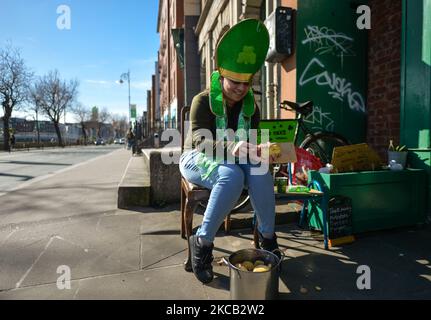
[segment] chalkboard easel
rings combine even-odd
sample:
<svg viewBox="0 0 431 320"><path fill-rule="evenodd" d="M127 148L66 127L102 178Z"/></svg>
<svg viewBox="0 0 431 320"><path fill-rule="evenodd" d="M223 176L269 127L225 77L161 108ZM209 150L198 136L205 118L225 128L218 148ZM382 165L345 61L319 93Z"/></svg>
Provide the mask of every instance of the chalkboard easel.
<svg viewBox="0 0 431 320"><path fill-rule="evenodd" d="M329 239L336 239L344 237L351 236L353 231L352 222L352 202L350 198L343 196L336 195L331 198L328 203L328 215L329 235Z"/></svg>

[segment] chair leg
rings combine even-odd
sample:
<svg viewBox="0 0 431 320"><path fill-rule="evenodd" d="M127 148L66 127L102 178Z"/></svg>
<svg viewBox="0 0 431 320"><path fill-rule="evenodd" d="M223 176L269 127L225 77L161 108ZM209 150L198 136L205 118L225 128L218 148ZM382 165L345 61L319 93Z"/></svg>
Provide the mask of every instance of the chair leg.
<svg viewBox="0 0 431 320"><path fill-rule="evenodd" d="M186 237L187 239L192 235L193 223L193 213L195 208L197 204L195 201L191 201L187 198L185 202L184 218L185 226Z"/></svg>
<svg viewBox="0 0 431 320"><path fill-rule="evenodd" d="M256 249L260 249L259 241L258 230L258 225L257 218L255 219L254 230L253 235L254 245Z"/></svg>
<svg viewBox="0 0 431 320"><path fill-rule="evenodd" d="M187 242L187 246L188 250L187 257L184 263L184 267L185 271L190 272L192 272L191 259L191 254L189 240L192 234L193 217L193 213L195 208L197 204L193 201L189 201L188 197L187 199L186 197L185 204L184 216L185 230Z"/></svg>
<svg viewBox="0 0 431 320"><path fill-rule="evenodd" d="M180 232L181 238L186 239L185 226L185 203L186 199L185 194L183 189L181 189L181 230Z"/></svg>
<svg viewBox="0 0 431 320"><path fill-rule="evenodd" d="M229 234L231 227L231 218L229 213L225 218L224 223L225 233L228 234Z"/></svg>
<svg viewBox="0 0 431 320"><path fill-rule="evenodd" d="M187 238L187 257L183 264L184 268L186 272L192 272L191 257L191 253L189 241Z"/></svg>

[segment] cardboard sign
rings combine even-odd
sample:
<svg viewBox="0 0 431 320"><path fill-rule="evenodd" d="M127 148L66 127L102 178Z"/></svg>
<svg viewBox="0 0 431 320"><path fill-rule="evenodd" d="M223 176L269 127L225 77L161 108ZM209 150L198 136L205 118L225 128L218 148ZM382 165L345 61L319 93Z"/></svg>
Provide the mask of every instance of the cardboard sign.
<svg viewBox="0 0 431 320"><path fill-rule="evenodd" d="M334 169L335 173L349 172L362 171L372 171L381 169L382 163L380 158L375 151L370 148L367 144L363 143L364 144L349 145L347 146L335 147L333 151L332 162Z"/></svg>
<svg viewBox="0 0 431 320"><path fill-rule="evenodd" d="M261 120L259 123L259 128L257 132L257 141L259 145L263 141L268 141L272 143L276 143L280 147L281 151L280 155L276 159L273 163L292 163L297 161L294 143L298 122L294 119L278 119L276 120ZM268 130L261 130L266 129Z"/></svg>
<svg viewBox="0 0 431 320"><path fill-rule="evenodd" d="M289 142L284 142L282 143L277 143L281 150L280 154L274 161L274 163L293 163L297 161L297 158L294 144Z"/></svg>

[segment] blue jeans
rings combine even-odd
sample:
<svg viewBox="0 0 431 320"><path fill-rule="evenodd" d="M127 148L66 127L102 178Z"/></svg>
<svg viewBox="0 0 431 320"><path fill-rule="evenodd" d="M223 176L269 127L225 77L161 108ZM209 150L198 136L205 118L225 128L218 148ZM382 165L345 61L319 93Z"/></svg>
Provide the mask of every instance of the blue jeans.
<svg viewBox="0 0 431 320"><path fill-rule="evenodd" d="M183 177L192 183L212 190L210 196L202 224L195 235L203 238L209 242L213 242L217 231L225 218L229 214L241 195L243 189L247 188L250 196L250 200L258 220L258 231L266 238L272 238L274 233L275 217L275 200L273 183L273 179L269 171L265 174L261 175L257 175L251 174L251 168L255 165L249 164L230 164L222 163L215 169L207 179L202 179L199 169L195 164L195 159L198 154L194 149L181 155L179 168Z"/></svg>

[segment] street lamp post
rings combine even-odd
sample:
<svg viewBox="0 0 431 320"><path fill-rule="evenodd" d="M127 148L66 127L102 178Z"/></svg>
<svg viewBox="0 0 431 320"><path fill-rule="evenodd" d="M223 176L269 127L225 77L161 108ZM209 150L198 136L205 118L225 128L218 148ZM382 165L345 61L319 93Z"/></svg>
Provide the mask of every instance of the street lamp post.
<svg viewBox="0 0 431 320"><path fill-rule="evenodd" d="M128 93L129 111L129 124L131 123L131 119L130 115L131 109L131 105L130 88L130 71L129 69L127 73L123 73L120 77L119 83L122 84L126 79L128 82Z"/></svg>

